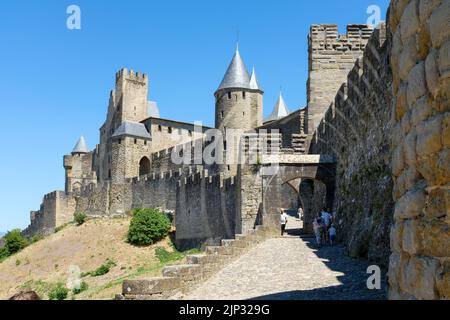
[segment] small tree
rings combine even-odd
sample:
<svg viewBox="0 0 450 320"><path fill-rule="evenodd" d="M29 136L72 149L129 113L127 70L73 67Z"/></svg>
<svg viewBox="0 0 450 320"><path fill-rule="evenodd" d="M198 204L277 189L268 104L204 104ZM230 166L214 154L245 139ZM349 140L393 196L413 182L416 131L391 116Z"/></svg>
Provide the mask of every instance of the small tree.
<svg viewBox="0 0 450 320"><path fill-rule="evenodd" d="M150 245L166 237L171 227L171 223L168 217L163 213L157 209L138 209L134 210L128 233L128 241L133 244L138 245Z"/></svg>
<svg viewBox="0 0 450 320"><path fill-rule="evenodd" d="M28 245L28 241L23 235L22 237L21 231L20 229L16 229L7 233L4 238L5 244L5 251L6 251L11 255L21 250L27 246Z"/></svg>
<svg viewBox="0 0 450 320"><path fill-rule="evenodd" d="M86 214L82 213L75 213L74 216L74 220L78 226L79 226L85 223L85 222L87 218Z"/></svg>

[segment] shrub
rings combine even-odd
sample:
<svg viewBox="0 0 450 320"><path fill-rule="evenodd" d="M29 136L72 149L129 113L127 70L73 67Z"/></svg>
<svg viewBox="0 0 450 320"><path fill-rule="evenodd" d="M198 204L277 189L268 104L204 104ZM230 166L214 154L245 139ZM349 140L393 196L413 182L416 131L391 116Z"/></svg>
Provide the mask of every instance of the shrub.
<svg viewBox="0 0 450 320"><path fill-rule="evenodd" d="M87 283L83 281L80 285L80 287L78 288L74 288L72 291L74 295L76 295L82 292L87 290L88 289L88 285Z"/></svg>
<svg viewBox="0 0 450 320"><path fill-rule="evenodd" d="M89 275L93 277L101 276L107 274L110 270L110 269L116 265L115 262L109 259L106 262L95 270L87 273L83 273L81 277Z"/></svg>
<svg viewBox="0 0 450 320"><path fill-rule="evenodd" d="M35 243L45 238L44 237L44 236L40 234L32 236L29 240L30 244Z"/></svg>
<svg viewBox="0 0 450 320"><path fill-rule="evenodd" d="M138 245L150 245L166 237L171 227L171 223L168 217L163 213L157 209L138 209L134 210L128 233L128 241L133 244Z"/></svg>
<svg viewBox="0 0 450 320"><path fill-rule="evenodd" d="M74 220L78 226L79 226L85 223L85 222L87 218L86 214L82 213L75 213L74 216Z"/></svg>
<svg viewBox="0 0 450 320"><path fill-rule="evenodd" d="M51 289L48 296L50 300L64 300L67 298L69 290L61 283L59 283Z"/></svg>
<svg viewBox="0 0 450 320"><path fill-rule="evenodd" d="M1 249L0 247L0 261L2 261L2 260L7 258L10 254L7 248L6 247L2 247Z"/></svg>
<svg viewBox="0 0 450 320"><path fill-rule="evenodd" d="M16 253L24 248L28 245L28 240L24 237L22 236L21 231L22 230L16 229L7 233L4 237L5 242L5 246L4 246L9 253L9 255Z"/></svg>

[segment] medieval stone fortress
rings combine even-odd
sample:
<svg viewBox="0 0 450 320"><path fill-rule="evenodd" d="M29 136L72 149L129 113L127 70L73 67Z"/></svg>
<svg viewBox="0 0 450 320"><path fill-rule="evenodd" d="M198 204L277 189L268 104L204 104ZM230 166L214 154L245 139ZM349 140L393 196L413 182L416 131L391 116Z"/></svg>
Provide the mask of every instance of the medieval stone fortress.
<svg viewBox="0 0 450 320"><path fill-rule="evenodd" d="M346 34L339 34L337 25L312 25L308 36L309 76L307 84L307 106L290 113L281 94L269 118L263 119L263 89L254 70L250 73L238 48L215 94L216 129L225 137L218 143L207 134L210 129L195 124L160 118L157 103L148 100L152 76L126 69L117 71L115 89L111 90L105 123L100 128L100 143L91 150L82 136L69 156L63 156L66 176L65 190L46 194L39 210L31 212L31 225L23 232L27 235L54 233L55 229L71 221L75 212L83 212L92 217L121 217L134 208L155 208L174 213L177 248L205 248L207 254L220 257L214 264L222 264L238 249L274 236L277 232L280 208L304 208L304 233L311 232L313 219L324 205L333 208L339 240L344 243L350 256L366 258L388 269L389 299L448 299L450 295L450 115L450 0L393 0L385 22L373 28L366 25L348 25ZM123 298L165 297L175 288L197 280L195 271L208 260L203 255L190 257L190 265L164 270L165 278L124 283ZM198 150L208 149L215 142L215 157L223 160L230 153L247 161L209 163ZM236 142L226 134L233 130L241 132ZM251 161L253 151L257 156Z"/></svg>

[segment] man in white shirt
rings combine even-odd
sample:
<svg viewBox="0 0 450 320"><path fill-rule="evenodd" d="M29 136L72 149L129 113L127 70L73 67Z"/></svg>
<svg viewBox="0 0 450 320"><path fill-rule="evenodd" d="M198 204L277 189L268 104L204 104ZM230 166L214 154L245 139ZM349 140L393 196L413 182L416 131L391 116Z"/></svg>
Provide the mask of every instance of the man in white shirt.
<svg viewBox="0 0 450 320"><path fill-rule="evenodd" d="M287 215L283 209L281 209L280 212L281 216L280 214L281 233L281 236L283 236L285 231L288 220L288 216Z"/></svg>

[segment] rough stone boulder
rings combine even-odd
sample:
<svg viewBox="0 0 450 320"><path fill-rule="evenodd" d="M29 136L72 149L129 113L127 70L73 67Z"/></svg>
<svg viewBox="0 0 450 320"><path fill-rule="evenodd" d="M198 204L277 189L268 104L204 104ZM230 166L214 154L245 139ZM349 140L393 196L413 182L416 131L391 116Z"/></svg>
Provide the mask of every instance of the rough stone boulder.
<svg viewBox="0 0 450 320"><path fill-rule="evenodd" d="M9 300L41 300L37 293L33 291L21 291L10 298Z"/></svg>

